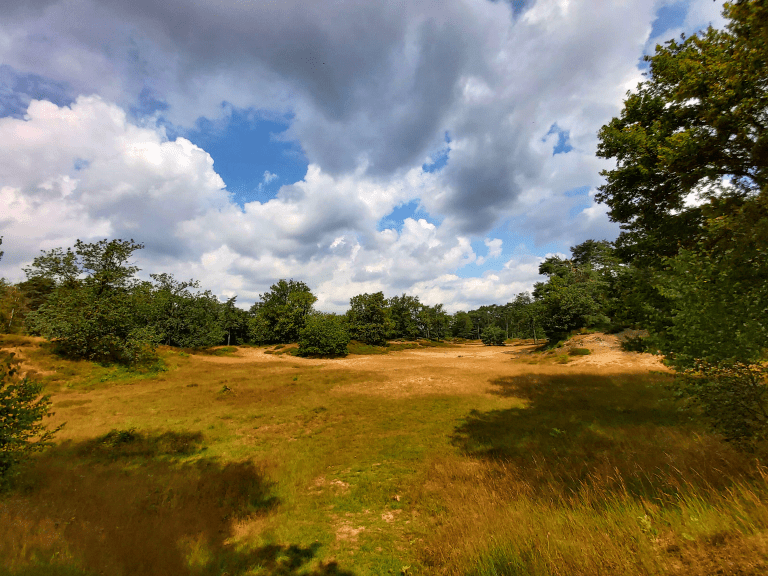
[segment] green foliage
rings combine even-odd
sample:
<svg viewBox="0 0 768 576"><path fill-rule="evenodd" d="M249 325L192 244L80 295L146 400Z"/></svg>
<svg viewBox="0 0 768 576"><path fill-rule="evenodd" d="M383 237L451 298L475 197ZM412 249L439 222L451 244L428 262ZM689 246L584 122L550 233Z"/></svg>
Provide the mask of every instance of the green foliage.
<svg viewBox="0 0 768 576"><path fill-rule="evenodd" d="M270 291L260 295L260 301L252 306L251 313L253 319L249 321L248 331L257 343L283 343L296 342L309 314L311 313L314 303L317 299L306 284L300 281L282 279L270 287Z"/></svg>
<svg viewBox="0 0 768 576"><path fill-rule="evenodd" d="M688 405L700 408L712 428L723 435L727 440L744 447L750 448L754 443L768 439L768 367L762 365L737 363L729 365L715 365L699 360L694 366L681 372L674 385L676 392Z"/></svg>
<svg viewBox="0 0 768 576"><path fill-rule="evenodd" d="M458 311L453 316L450 323L450 329L451 335L455 338L473 339L475 335L474 330L474 326L470 314L464 311Z"/></svg>
<svg viewBox="0 0 768 576"><path fill-rule="evenodd" d="M171 274L150 274L154 284L144 286L148 291L145 312L147 322L153 326L159 337L166 345L187 348L206 348L223 343L226 333L222 319L222 305L209 290L193 292L189 288L199 288L199 283L193 280L177 282Z"/></svg>
<svg viewBox="0 0 768 576"><path fill-rule="evenodd" d="M43 303L54 287L54 283L51 279L37 278L13 285L0 278L0 333L24 333L26 326L26 318L30 311L34 311ZM0 260L4 252L0 251ZM0 236L0 246L3 240Z"/></svg>
<svg viewBox="0 0 768 576"><path fill-rule="evenodd" d="M304 327L300 332L297 356L343 356L348 353L347 348L350 339L341 317L331 314L325 314L317 313L309 316Z"/></svg>
<svg viewBox="0 0 768 576"><path fill-rule="evenodd" d="M534 295L540 308L542 326L551 341L563 339L573 330L607 323L608 319L604 314L605 306L604 297L607 284L590 265L577 266L571 261L554 256L548 258L540 265L539 272L549 276L547 283L536 283L534 291Z"/></svg>
<svg viewBox="0 0 768 576"><path fill-rule="evenodd" d="M621 344L622 350L629 352L638 352L642 353L651 351L651 344L649 341L648 337L638 336L634 336L624 340Z"/></svg>
<svg viewBox="0 0 768 576"><path fill-rule="evenodd" d="M763 434L754 415L761 404L757 377L748 367L764 360L768 343L768 197L768 135L765 111L768 107L768 4L762 0L742 0L725 4L726 30L710 29L693 37L660 45L650 60L650 76L627 98L622 114L601 129L598 156L617 159L617 167L603 173L607 181L596 198L609 205L611 219L622 223L623 231L616 243L619 255L635 269L617 283L627 316L644 321L651 334L648 343L662 350L676 367L687 370L678 391L701 408L712 424L734 441ZM686 200L696 196L702 204L694 207Z"/></svg>
<svg viewBox="0 0 768 576"><path fill-rule="evenodd" d="M624 225L618 244L625 261L647 264L658 263L659 258L675 256L679 247L690 248L701 231L703 220L701 207L686 206L685 199L691 192L710 198L742 198L756 194L768 186L768 136L766 132L765 111L768 106L768 94L765 89L768 76L768 8L763 0L745 0L725 5L724 15L730 20L725 30L710 29L680 42L672 40L656 48L655 56L649 57L650 72L647 80L628 96L621 114L600 130L598 156L617 159L617 168L602 172L607 181L596 198L608 204L610 218Z"/></svg>
<svg viewBox="0 0 768 576"><path fill-rule="evenodd" d="M248 319L247 327L249 339L259 345L267 344L271 342L273 338L273 334L265 317L257 314Z"/></svg>
<svg viewBox="0 0 768 576"><path fill-rule="evenodd" d="M499 327L494 325L490 325L483 330L481 336L482 342L487 346L503 346L505 338L505 331Z"/></svg>
<svg viewBox="0 0 768 576"><path fill-rule="evenodd" d="M448 330L450 320L443 308L443 304L437 304L433 306L423 305L419 315L419 321L422 333L428 339L435 339L439 341L444 338Z"/></svg>
<svg viewBox="0 0 768 576"><path fill-rule="evenodd" d="M51 443L53 436L61 427L51 430L46 430L44 425L40 423L43 417L51 415L50 409L51 403L48 396L40 396L42 385L34 383L18 374L18 363L13 354L2 352L0 358L0 486L6 483L13 472L13 467L31 453L41 450Z"/></svg>
<svg viewBox="0 0 768 576"><path fill-rule="evenodd" d="M38 311L30 315L35 331L55 342L58 351L67 356L102 362L116 362L126 364L138 364L154 358L154 346L159 339L152 326L142 325L136 316L133 296L130 292L119 291L98 293L94 287L69 287L63 286L58 288Z"/></svg>
<svg viewBox="0 0 768 576"><path fill-rule="evenodd" d="M655 338L662 350L671 356L676 365L690 367L697 358L713 363L756 362L764 358L768 343L768 323L765 318L768 307L768 190L756 198L740 202L739 208L731 208L732 214L708 219L706 225L707 235L691 249L682 249L678 255L665 261L667 268L658 277L658 288L671 302L670 326Z"/></svg>
<svg viewBox="0 0 768 576"><path fill-rule="evenodd" d="M223 331L226 331L226 341L227 345L245 342L248 331L248 323L249 317L248 312L234 305L238 296L233 296L224 303L219 306L219 323Z"/></svg>
<svg viewBox="0 0 768 576"><path fill-rule="evenodd" d="M55 282L56 287L46 300L29 318L34 331L55 342L59 351L69 356L104 362L116 362L126 364L142 364L154 359L154 347L158 340L157 332L137 312L145 298L131 278L138 269L128 263L133 252L143 246L130 240L104 240L90 244L78 240L74 250L54 249L34 259L32 267L25 270L30 278L46 278Z"/></svg>
<svg viewBox="0 0 768 576"><path fill-rule="evenodd" d="M591 353L590 349L586 348L573 348L567 353L571 356L579 356L590 355Z"/></svg>
<svg viewBox="0 0 768 576"><path fill-rule="evenodd" d="M419 316L422 306L418 297L402 294L402 296L395 296L387 300L387 305L389 312L389 316L391 323L387 338L393 339L398 338L413 340L419 337L421 333L419 320Z"/></svg>
<svg viewBox="0 0 768 576"><path fill-rule="evenodd" d="M386 335L391 329L391 324L385 298L382 292L361 294L350 298L350 308L347 312L346 316L349 334L351 338L370 345L384 345L387 341Z"/></svg>

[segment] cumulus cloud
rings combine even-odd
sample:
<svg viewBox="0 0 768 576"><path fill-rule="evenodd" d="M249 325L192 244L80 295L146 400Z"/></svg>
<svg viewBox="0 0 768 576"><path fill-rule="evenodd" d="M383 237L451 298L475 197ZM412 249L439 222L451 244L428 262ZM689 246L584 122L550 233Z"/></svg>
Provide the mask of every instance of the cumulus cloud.
<svg viewBox="0 0 768 576"><path fill-rule="evenodd" d="M332 309L344 309L351 294L368 291L410 290L415 283L436 277L474 260L475 256L467 237L458 237L425 220L406 219L401 230L376 230L376 222L405 196L431 193L434 177L417 170L385 185L358 175L333 177L312 164L304 181L282 187L273 200L236 205L230 197L208 154L182 137L168 141L161 127L135 126L122 109L97 97L82 97L69 107L59 107L49 102L33 101L24 119L0 118L0 138L9 144L0 151L0 197L5 207L0 226L6 238L3 271L14 279L41 249L73 245L75 239L94 240L106 237L132 237L147 245L136 257L145 272L168 271L187 277L193 274L220 295L240 294L242 302L252 301L279 277L300 277L321 290L321 303Z"/></svg>
<svg viewBox="0 0 768 576"><path fill-rule="evenodd" d="M620 110L623 95L642 79L636 63L647 46L656 10L665 0L492 2L481 0L415 0L404 3L339 0L265 2L166 0L33 0L4 6L0 27L0 101L9 116L0 120L0 196L6 209L0 217L7 248L2 270L14 270L42 248L71 245L75 238L131 237L146 242L145 267L194 274L217 292L237 290L243 300L253 299L278 277L300 277L319 287L321 302L334 309L346 304L351 294L374 290L408 290L457 305L499 299L534 278L520 261L473 280L454 275L463 265L502 257L502 240L486 239L488 254L479 259L470 246L503 221L541 243L573 244L588 237L613 237L617 232L593 197L601 169L610 165L594 157L597 129ZM282 138L297 140L310 162L304 181L278 187L275 174L265 171L261 185L277 191L271 200L235 205L207 152L183 138L167 139L163 124L182 134L200 119L219 120L235 108L287 116L293 120ZM439 225L420 218L406 219L401 230L377 229L382 218L415 198ZM685 28L716 20L720 3L691 0ZM569 153L553 154L558 141L552 126L569 133ZM423 159L448 156L447 164L431 173L421 171ZM576 186L591 192L573 196Z"/></svg>
<svg viewBox="0 0 768 576"><path fill-rule="evenodd" d="M14 67L65 82L81 92L96 92L126 108L148 93L168 104L162 115L175 124L190 126L200 117L216 118L233 106L288 112L295 118L285 137L298 140L312 163L334 176L362 171L373 177L390 179L418 166L423 158L441 147L446 130L452 135L451 160L441 174L441 194L424 201L430 211L445 215L460 234L482 234L492 228L525 190L526 179L548 186L547 154L531 146L555 124L570 132L574 155L584 158L594 154L596 128L618 110L623 92L640 78L635 64L649 35L655 4L646 0L603 2L541 0L527 4L470 0L417 0L403 4L359 1L252 3L235 2L193 3L187 0L120 2L113 0L45 0L10 10L0 27L0 58ZM598 176L593 172L581 185L596 185Z"/></svg>

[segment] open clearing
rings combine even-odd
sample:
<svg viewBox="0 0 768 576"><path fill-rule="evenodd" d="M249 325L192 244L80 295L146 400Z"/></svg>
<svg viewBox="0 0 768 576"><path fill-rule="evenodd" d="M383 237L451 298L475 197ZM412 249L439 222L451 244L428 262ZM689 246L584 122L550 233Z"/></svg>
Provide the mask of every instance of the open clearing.
<svg viewBox="0 0 768 576"><path fill-rule="evenodd" d="M356 574L764 574L768 569L768 515L765 471L753 455L738 453L680 412L665 386L671 378L656 356L620 351L616 335L590 334L575 337L565 349L542 355L530 342L497 347L468 344L425 347L329 360L295 358L276 349L243 347L223 356L161 350L168 370L151 376L55 358L38 338L10 337L1 345L17 350L31 376L43 381L55 405L50 425L67 422L55 445L25 468L15 489L0 497L0 574L208 575ZM590 348L590 355L568 356L569 348Z"/></svg>

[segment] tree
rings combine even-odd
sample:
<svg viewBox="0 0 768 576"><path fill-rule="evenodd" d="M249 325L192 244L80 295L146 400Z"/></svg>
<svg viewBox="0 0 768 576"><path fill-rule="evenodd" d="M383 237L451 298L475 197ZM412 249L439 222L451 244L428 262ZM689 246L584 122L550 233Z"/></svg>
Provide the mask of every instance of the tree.
<svg viewBox="0 0 768 576"><path fill-rule="evenodd" d="M132 290L137 284L132 277L139 269L128 262L134 251L144 246L131 241L118 240L87 243L77 240L74 250L54 249L34 259L32 266L24 270L30 278L47 278L54 281L56 287L43 305L29 316L33 329L55 343L59 351L69 356L99 361L133 364L145 363L155 358L154 347L158 340L156 332L135 313L139 308L137 300L142 294Z"/></svg>
<svg viewBox="0 0 768 576"><path fill-rule="evenodd" d="M746 204L735 214L716 217L707 221L707 236L690 249L682 249L678 255L665 261L666 269L656 276L658 288L670 303L670 318L664 331L655 334L655 343L677 367L692 367L699 359L713 365L758 363L764 359L768 348L768 219L768 193L764 193Z"/></svg>
<svg viewBox="0 0 768 576"><path fill-rule="evenodd" d="M309 316L299 336L298 356L343 356L348 353L347 348L350 339L341 317L334 314L313 313Z"/></svg>
<svg viewBox="0 0 768 576"><path fill-rule="evenodd" d="M431 339L433 338L439 341L444 338L448 330L450 320L448 314L444 311L443 304L437 304L434 306L423 305L419 317L421 326L426 338Z"/></svg>
<svg viewBox="0 0 768 576"><path fill-rule="evenodd" d="M474 326L469 313L462 311L457 311L453 316L450 323L450 331L453 336L459 338L471 339L474 335Z"/></svg>
<svg viewBox="0 0 768 576"><path fill-rule="evenodd" d="M514 328L514 332L515 336L523 338L533 338L536 344L539 337L544 335L544 331L541 322L541 318L542 312L540 304L534 301L530 293L524 292L518 294L515 299L510 305L511 313L511 323Z"/></svg>
<svg viewBox="0 0 768 576"><path fill-rule="evenodd" d="M505 339L505 331L501 328L494 325L489 325L482 332L482 342L487 346L503 346Z"/></svg>
<svg viewBox="0 0 768 576"><path fill-rule="evenodd" d="M348 330L351 338L370 345L386 345L387 341L386 336L390 330L391 324L385 298L382 292L370 294L366 293L355 296L350 299L350 308L346 314Z"/></svg>
<svg viewBox="0 0 768 576"><path fill-rule="evenodd" d="M710 29L703 33L659 46L650 60L650 75L626 100L620 116L601 129L598 156L616 159L616 168L602 172L607 181L596 198L610 206L609 216L624 228L617 241L617 251L624 261L642 269L636 276L647 283L634 293L646 294L645 305L653 307L652 338L682 373L680 392L699 405L712 426L734 439L759 434L753 410L762 402L762 419L765 423L765 401L751 392L763 390L766 382L760 365L768 347L768 288L768 90L768 3L763 0L739 0L725 4L724 15L728 21L725 30ZM699 206L686 201L698 196Z"/></svg>
<svg viewBox="0 0 768 576"><path fill-rule="evenodd" d="M229 346L232 342L232 338L234 335L234 342L243 341L247 333L248 313L234 305L238 296L233 296L220 306L220 316L219 320L222 328L226 333L226 344Z"/></svg>
<svg viewBox="0 0 768 576"><path fill-rule="evenodd" d="M250 322L249 331L254 334L254 328L258 328L258 342L277 342L281 343L296 342L299 336L300 330L304 327L307 316L311 313L314 303L317 299L312 293L310 289L304 282L282 279L270 287L270 291L260 295L260 301L251 307L252 320Z"/></svg>
<svg viewBox="0 0 768 576"><path fill-rule="evenodd" d="M768 5L762 0L740 0L725 5L724 14L729 21L725 31L709 28L705 32L680 41L671 40L663 46L657 46L655 55L646 59L650 62L649 78L628 95L622 113L599 131L598 156L617 159L617 168L601 173L607 178L596 198L610 207L609 216L625 229L616 242L624 261L639 260L647 264L657 264L660 258L674 256L680 247L690 248L701 235L704 220L701 207L686 205L686 198L698 194L710 200L717 198L743 200L765 190L768 183L768 118L764 112L768 107L768 41ZM727 201L720 208L729 209Z"/></svg>
<svg viewBox="0 0 768 576"><path fill-rule="evenodd" d="M658 47L651 58L649 78L628 95L620 116L601 128L598 155L617 160L616 168L602 172L607 181L596 198L610 206L609 217L621 223L624 230L617 241L618 254L639 269L622 288L645 305L635 307L659 340L662 349L690 367L695 355L712 360L753 361L757 350L768 345L768 337L761 321L768 304L763 290L766 274L765 242L759 231L766 230L766 196L768 192L768 93L768 4L762 0L742 0L726 4L723 12L728 21L725 30L709 28L706 32ZM685 199L698 195L704 204L690 207ZM736 349L723 341L739 343Z"/></svg>
<svg viewBox="0 0 768 576"><path fill-rule="evenodd" d="M539 273L550 277L546 283L536 283L534 290L534 296L541 306L541 322L550 341L558 341L565 338L572 330L604 323L608 321L603 312L600 302L601 291L604 285L596 276L589 265L582 268L575 266L572 261L562 259L555 255L543 261L539 268Z"/></svg>
<svg viewBox="0 0 768 576"><path fill-rule="evenodd" d="M39 422L46 416L50 416L51 401L48 396L40 396L42 386L20 376L18 370L18 363L13 354L2 352L0 356L0 487L6 484L13 472L13 468L29 454L41 450L50 444L54 434L61 429L62 425L53 430L48 430Z"/></svg>
<svg viewBox="0 0 768 576"><path fill-rule="evenodd" d="M390 338L402 338L411 340L416 339L420 335L419 320L419 313L422 307L418 297L405 295L405 293L400 296L395 296L387 300L387 306L391 323L391 329L387 337Z"/></svg>
<svg viewBox="0 0 768 576"><path fill-rule="evenodd" d="M675 390L688 406L699 408L714 430L722 435L726 440L746 449L752 449L756 442L768 440L768 367L760 364L748 364L736 363L725 365L716 365L697 360L692 367L682 371L681 376L675 380Z"/></svg>

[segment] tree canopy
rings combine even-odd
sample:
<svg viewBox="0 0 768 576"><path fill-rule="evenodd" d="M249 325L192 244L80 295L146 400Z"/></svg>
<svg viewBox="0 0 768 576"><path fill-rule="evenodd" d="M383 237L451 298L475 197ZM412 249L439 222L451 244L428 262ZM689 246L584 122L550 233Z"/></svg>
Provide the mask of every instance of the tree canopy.
<svg viewBox="0 0 768 576"><path fill-rule="evenodd" d="M743 0L725 5L724 15L730 20L725 30L709 28L703 33L657 46L655 55L646 57L650 64L649 78L628 95L621 113L599 131L598 156L617 160L616 168L601 172L607 179L596 198L608 205L610 217L624 228L617 244L625 259L640 258L655 260L664 256L674 256L680 247L691 247L701 235L705 220L701 207L690 204L690 195L700 196L711 201L716 210L726 213L746 199L766 190L768 182L768 117L765 112L768 107L768 6L764 1Z"/></svg>

